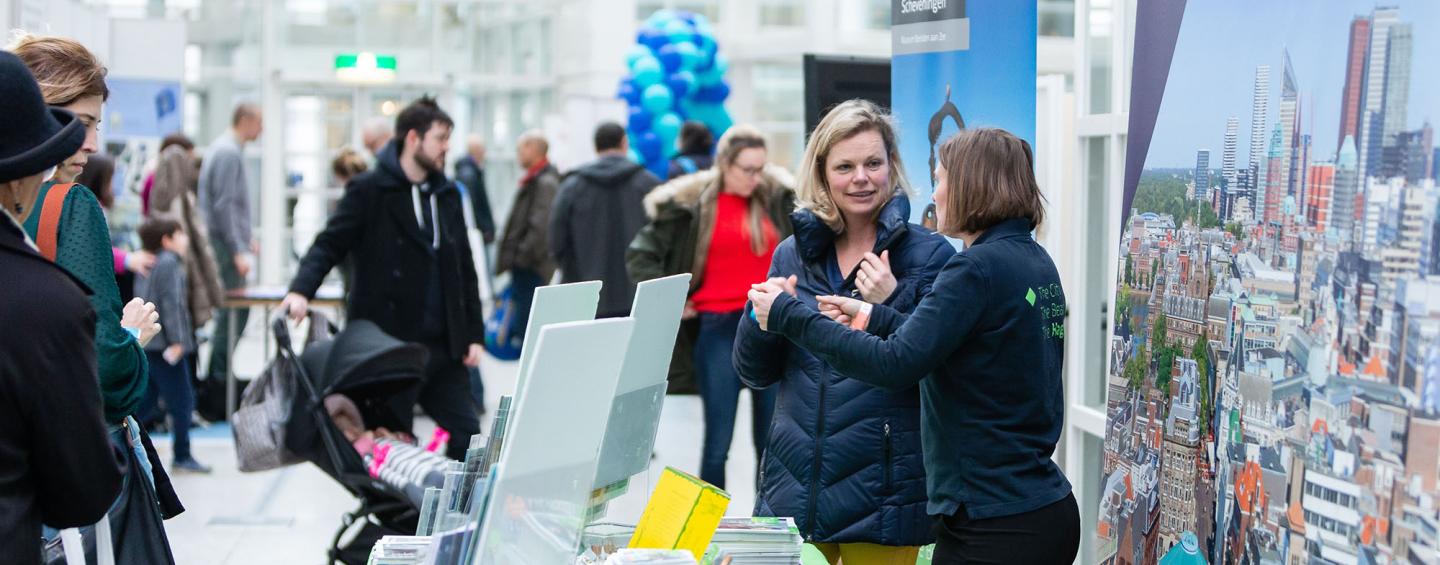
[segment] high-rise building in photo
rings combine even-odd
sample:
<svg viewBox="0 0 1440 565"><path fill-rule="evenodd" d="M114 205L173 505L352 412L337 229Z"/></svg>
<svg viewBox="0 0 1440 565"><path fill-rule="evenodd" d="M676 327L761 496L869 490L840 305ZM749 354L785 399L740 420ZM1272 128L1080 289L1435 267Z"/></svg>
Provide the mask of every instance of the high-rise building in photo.
<svg viewBox="0 0 1440 565"><path fill-rule="evenodd" d="M1365 81L1358 126L1360 130L1357 143L1359 170L1363 176L1374 176L1378 169L1383 145L1387 87L1387 75L1389 56L1389 39L1392 28L1399 23L1399 11L1397 7L1375 8L1371 16L1370 37L1365 66Z"/></svg>
<svg viewBox="0 0 1440 565"><path fill-rule="evenodd" d="M1295 149L1299 142L1298 114L1299 108L1299 88L1287 48L1283 53L1282 89L1279 107L1279 123L1282 133L1282 170L1280 176L1280 185L1284 188L1286 196L1296 194L1294 173L1296 169Z"/></svg>
<svg viewBox="0 0 1440 565"><path fill-rule="evenodd" d="M1252 109L1248 166L1263 174L1265 163L1265 137L1267 130L1269 89L1270 65L1259 65L1256 69L1252 92Z"/></svg>
<svg viewBox="0 0 1440 565"><path fill-rule="evenodd" d="M1306 195L1307 204L1303 207L1307 224L1323 233L1330 228L1336 172L1336 165L1327 163L1312 164L1308 169Z"/></svg>
<svg viewBox="0 0 1440 565"><path fill-rule="evenodd" d="M1224 138L1224 145L1222 157L1222 175L1229 190L1234 190L1236 186L1236 155L1238 139L1238 117L1231 116L1227 120Z"/></svg>
<svg viewBox="0 0 1440 565"><path fill-rule="evenodd" d="M1276 224L1281 223L1282 206L1286 196L1284 186L1281 182L1282 160L1283 156L1282 143L1283 132L1280 124L1276 123L1272 129L1267 157L1266 177L1261 180L1266 188L1263 218L1265 222Z"/></svg>
<svg viewBox="0 0 1440 565"><path fill-rule="evenodd" d="M1196 164L1194 174L1194 191L1191 197L1195 200L1208 201L1210 188L1209 183L1209 149L1202 149L1197 151Z"/></svg>
<svg viewBox="0 0 1440 565"><path fill-rule="evenodd" d="M1413 46L1412 25L1406 21L1392 26L1389 32L1385 91L1382 146L1387 148L1399 144L1398 136L1406 130L1407 124L1408 95L1410 88L1411 65Z"/></svg>
<svg viewBox="0 0 1440 565"><path fill-rule="evenodd" d="M1357 154L1353 136L1346 136L1342 141L1335 164L1334 181L1334 190L1331 201L1330 227L1342 244L1352 240L1352 234L1355 223L1355 205L1359 187L1360 177L1357 173ZM1342 245L1342 249L1349 249Z"/></svg>
<svg viewBox="0 0 1440 565"><path fill-rule="evenodd" d="M1362 109L1361 105L1365 83L1365 66L1367 50L1370 38L1371 20L1364 16L1356 16L1351 23L1349 37L1344 88L1342 92L1340 125L1336 143L1337 154L1347 136L1358 137Z"/></svg>

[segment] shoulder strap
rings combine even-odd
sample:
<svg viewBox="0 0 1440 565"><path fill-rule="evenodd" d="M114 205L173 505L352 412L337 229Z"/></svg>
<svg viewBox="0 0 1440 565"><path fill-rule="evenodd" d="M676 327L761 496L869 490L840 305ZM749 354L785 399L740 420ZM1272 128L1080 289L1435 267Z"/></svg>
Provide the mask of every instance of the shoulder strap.
<svg viewBox="0 0 1440 565"><path fill-rule="evenodd" d="M698 169L698 167L694 160L689 157L681 156L676 159L681 166L682 169L688 174L694 174Z"/></svg>
<svg viewBox="0 0 1440 565"><path fill-rule="evenodd" d="M74 183L54 184L47 194L40 211L41 215L36 240L37 245L42 255L52 262L56 261L58 250L58 232L64 201L70 190L74 187Z"/></svg>

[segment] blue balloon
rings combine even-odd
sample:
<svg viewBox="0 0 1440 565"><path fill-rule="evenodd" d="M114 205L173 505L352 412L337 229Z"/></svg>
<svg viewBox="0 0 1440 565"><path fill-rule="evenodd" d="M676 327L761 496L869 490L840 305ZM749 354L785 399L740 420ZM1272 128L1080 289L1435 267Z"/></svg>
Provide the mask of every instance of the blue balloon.
<svg viewBox="0 0 1440 565"><path fill-rule="evenodd" d="M659 9L654 12L645 20L644 25L662 30L666 22L677 17L676 11L671 9Z"/></svg>
<svg viewBox="0 0 1440 565"><path fill-rule="evenodd" d="M644 57L636 61L632 69L634 80L636 87L642 90L656 84L660 83L664 78L664 72L661 63L653 57Z"/></svg>
<svg viewBox="0 0 1440 565"><path fill-rule="evenodd" d="M691 42L687 41L674 44L674 48L681 58L681 67L686 70L693 70L701 63L704 58L703 52Z"/></svg>
<svg viewBox="0 0 1440 565"><path fill-rule="evenodd" d="M673 104L674 99L668 87L662 84L652 84L645 89L642 95L642 106L646 111L657 115L662 114L670 110Z"/></svg>
<svg viewBox="0 0 1440 565"><path fill-rule="evenodd" d="M644 27L637 34L637 43L644 45L653 50L657 50L662 46L670 42L668 35L662 30L651 27Z"/></svg>
<svg viewBox="0 0 1440 565"><path fill-rule="evenodd" d="M717 54L713 58L713 63L706 69L697 73L697 78L700 85L705 86L718 84L723 82L724 74L728 67L728 61L723 55Z"/></svg>
<svg viewBox="0 0 1440 565"><path fill-rule="evenodd" d="M680 69L684 61L684 57L679 51L677 44L670 44L666 43L656 53L657 57L662 64L667 73L672 73Z"/></svg>
<svg viewBox="0 0 1440 565"><path fill-rule="evenodd" d="M722 82L717 84L699 87L694 96L695 100L702 102L716 103L723 102L728 96L730 92L730 87Z"/></svg>
<svg viewBox="0 0 1440 565"><path fill-rule="evenodd" d="M645 162L643 158L634 148L630 148L627 153L627 158L631 161L638 164Z"/></svg>
<svg viewBox="0 0 1440 565"><path fill-rule="evenodd" d="M648 161L645 165L648 170L659 178L667 178L669 173L669 164L667 160L659 156L658 155L655 159Z"/></svg>
<svg viewBox="0 0 1440 565"><path fill-rule="evenodd" d="M688 23L679 19L671 19L663 28L664 34L673 42L687 41L691 39L695 32L694 28Z"/></svg>
<svg viewBox="0 0 1440 565"><path fill-rule="evenodd" d="M693 73L683 70L672 74L667 79L666 83L674 97L683 101L687 95L695 90L695 78Z"/></svg>
<svg viewBox="0 0 1440 565"><path fill-rule="evenodd" d="M632 106L629 108L627 124L629 130L633 132L642 133L650 130L652 126L652 120L653 116L638 106Z"/></svg>
<svg viewBox="0 0 1440 565"><path fill-rule="evenodd" d="M655 119L653 123L653 130L660 139L664 147L668 148L674 145L675 140L678 136L683 123L680 117L673 112L664 114Z"/></svg>
<svg viewBox="0 0 1440 565"><path fill-rule="evenodd" d="M630 105L639 105L641 92L632 81L631 79L627 78L622 80L618 88L617 97L623 99Z"/></svg>
<svg viewBox="0 0 1440 565"><path fill-rule="evenodd" d="M644 45L637 44L630 47L626 54L626 64L627 68L633 67L636 61L644 57L653 55L650 49Z"/></svg>
<svg viewBox="0 0 1440 565"><path fill-rule="evenodd" d="M641 155L645 157L646 162L660 159L662 155L662 143L658 136L653 131L641 133L636 140L635 147Z"/></svg>

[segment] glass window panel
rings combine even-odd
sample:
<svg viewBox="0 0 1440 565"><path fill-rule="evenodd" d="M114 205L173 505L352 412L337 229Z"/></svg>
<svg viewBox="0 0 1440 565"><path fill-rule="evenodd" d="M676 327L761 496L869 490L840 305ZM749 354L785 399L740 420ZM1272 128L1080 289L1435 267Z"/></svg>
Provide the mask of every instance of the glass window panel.
<svg viewBox="0 0 1440 565"><path fill-rule="evenodd" d="M1038 32L1040 36L1067 37L1074 37L1074 31L1075 7L1074 0L1039 0L1038 11ZM888 5L886 5L887 16L888 18Z"/></svg>
<svg viewBox="0 0 1440 565"><path fill-rule="evenodd" d="M1070 299L1071 308L1100 308L1097 327L1090 328L1083 348L1086 368L1084 375L1085 403L1090 406L1104 408L1108 379L1105 366L1108 355L1108 346L1112 322L1110 313L1114 307L1113 300L1115 281L1111 279L1109 266L1104 259L1111 244L1108 240L1110 230L1106 229L1109 185L1109 152L1108 137L1089 137L1084 142L1086 179L1085 184L1087 196L1086 223L1098 232L1087 239L1089 261L1085 262L1087 286L1095 290L1092 296L1075 296Z"/></svg>
<svg viewBox="0 0 1440 565"><path fill-rule="evenodd" d="M665 8L665 2L662 0L637 0L636 5L636 22L643 22L649 18L653 13L661 9Z"/></svg>
<svg viewBox="0 0 1440 565"><path fill-rule="evenodd" d="M673 8L677 10L692 12L698 14L702 14L713 24L719 22L719 8L717 2L713 1L700 0L688 1L679 0L674 3Z"/></svg>
<svg viewBox="0 0 1440 565"><path fill-rule="evenodd" d="M1089 78L1089 114L1106 114L1112 111L1111 99L1113 67L1112 44L1114 33L1114 17L1113 0L1091 0L1087 17L1087 31L1088 41L1085 47L1088 52L1086 65Z"/></svg>
<svg viewBox="0 0 1440 565"><path fill-rule="evenodd" d="M334 3L323 0L295 0L284 3L284 22L283 31L285 44L314 46L353 45L355 41L359 22L356 6L346 3Z"/></svg>
<svg viewBox="0 0 1440 565"><path fill-rule="evenodd" d="M891 4L890 0L869 0L866 9L867 17L870 29L885 30L891 28Z"/></svg>
<svg viewBox="0 0 1440 565"><path fill-rule="evenodd" d="M1081 549L1079 563L1094 563L1098 561L1095 554L1095 546L1099 505L1099 493L1103 492L1103 478L1100 472L1103 462L1103 438L1088 434L1083 434L1082 461L1084 465L1082 472L1088 483L1081 491L1084 495L1083 499L1077 501L1080 507L1081 521Z"/></svg>
<svg viewBox="0 0 1440 565"><path fill-rule="evenodd" d="M753 66L752 77L753 90L755 98L754 119L758 121L787 121L802 122L804 118L803 95L804 86L802 72L797 64L757 63Z"/></svg>
<svg viewBox="0 0 1440 565"><path fill-rule="evenodd" d="M804 16L804 7L800 0L763 0L759 7L760 25L768 27L795 27L803 24Z"/></svg>

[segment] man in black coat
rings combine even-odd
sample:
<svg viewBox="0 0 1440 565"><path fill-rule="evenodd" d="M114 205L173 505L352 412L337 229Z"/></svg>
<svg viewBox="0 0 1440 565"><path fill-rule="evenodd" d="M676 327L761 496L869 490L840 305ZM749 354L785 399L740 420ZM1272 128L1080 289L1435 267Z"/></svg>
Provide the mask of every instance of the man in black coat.
<svg viewBox="0 0 1440 565"><path fill-rule="evenodd" d="M0 319L8 335L0 341L0 561L25 565L41 563L41 523L61 528L91 524L103 517L122 488L119 454L112 447L102 415L97 377L95 339L96 317L82 284L39 253L12 216L34 213L37 190L58 164L81 148L86 128L69 111L46 108L36 81L17 56L0 50L0 154L0 290Z"/></svg>
<svg viewBox="0 0 1440 565"><path fill-rule="evenodd" d="M467 137L467 155L455 163L455 180L464 186L469 195L471 201L475 226L481 233L483 241L487 245L494 242L496 234L496 228L485 183L484 170L486 148L483 139L478 135L473 134Z"/></svg>
<svg viewBox="0 0 1440 565"><path fill-rule="evenodd" d="M648 221L642 200L661 181L643 167L627 159L628 141L624 128L612 121L598 126L593 137L598 159L567 174L554 201L549 231L550 254L561 270L563 283L597 280L603 281L597 316L602 317L628 316L636 288L626 269L625 254L629 244Z"/></svg>
<svg viewBox="0 0 1440 565"><path fill-rule="evenodd" d="M369 319L394 338L424 344L431 352L424 381L419 388L397 396L392 403L393 420L373 423L409 431L416 401L451 436L446 455L462 460L471 435L479 432L479 422L472 400L467 368L479 365L483 335L483 318L478 293L478 281L465 228L460 192L442 173L453 122L428 96L408 105L396 119L396 137L378 155L376 168L351 180L338 207L301 262L284 303L293 318L300 319L326 274L348 255L354 268L347 309L351 319Z"/></svg>

